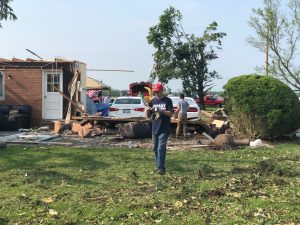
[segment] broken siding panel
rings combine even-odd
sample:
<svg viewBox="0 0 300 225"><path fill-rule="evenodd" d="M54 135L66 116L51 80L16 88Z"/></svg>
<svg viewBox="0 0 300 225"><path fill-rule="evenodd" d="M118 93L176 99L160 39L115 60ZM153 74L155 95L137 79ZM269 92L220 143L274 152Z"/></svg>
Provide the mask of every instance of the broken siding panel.
<svg viewBox="0 0 300 225"><path fill-rule="evenodd" d="M80 97L79 99L82 103L85 108L86 108L86 75L87 65L84 63L77 62L79 63L80 76L80 80L79 87Z"/></svg>

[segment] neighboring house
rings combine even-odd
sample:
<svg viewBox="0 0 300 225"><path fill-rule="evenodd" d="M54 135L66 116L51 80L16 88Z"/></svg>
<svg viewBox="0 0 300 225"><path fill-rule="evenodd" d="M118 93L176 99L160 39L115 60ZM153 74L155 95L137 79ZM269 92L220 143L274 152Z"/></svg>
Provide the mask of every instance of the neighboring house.
<svg viewBox="0 0 300 225"><path fill-rule="evenodd" d="M100 100L98 96L100 91L101 93L101 97L103 97L109 94L110 96L111 92L111 87L103 83L103 82L93 78L86 76L86 89L89 96L90 97L95 101L100 102L98 101Z"/></svg>
<svg viewBox="0 0 300 225"><path fill-rule="evenodd" d="M30 105L32 109L31 118L31 124L35 126L39 125L42 120L49 120L64 119L69 111L74 112L74 107L70 108L70 104L68 100L64 98L60 93L55 90L54 86L74 101L79 102L85 107L86 95L86 64L76 61L71 61L63 59L56 59L51 61L27 59L25 60L14 58L10 60L0 58L0 105L11 104L21 104Z"/></svg>
<svg viewBox="0 0 300 225"><path fill-rule="evenodd" d="M86 89L89 90L106 90L111 91L111 87L103 83L103 82L96 79L92 78L88 76L86 76Z"/></svg>

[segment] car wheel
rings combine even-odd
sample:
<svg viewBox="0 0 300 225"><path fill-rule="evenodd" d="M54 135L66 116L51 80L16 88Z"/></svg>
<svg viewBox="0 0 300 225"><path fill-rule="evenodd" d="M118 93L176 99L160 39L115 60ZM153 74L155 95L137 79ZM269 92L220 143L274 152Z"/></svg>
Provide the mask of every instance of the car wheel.
<svg viewBox="0 0 300 225"><path fill-rule="evenodd" d="M218 107L221 108L222 108L222 104L218 104Z"/></svg>

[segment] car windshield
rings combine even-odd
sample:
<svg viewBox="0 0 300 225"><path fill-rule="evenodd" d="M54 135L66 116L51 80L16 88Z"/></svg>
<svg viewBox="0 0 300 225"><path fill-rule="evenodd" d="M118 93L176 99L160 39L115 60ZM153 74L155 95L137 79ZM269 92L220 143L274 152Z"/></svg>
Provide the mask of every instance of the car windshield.
<svg viewBox="0 0 300 225"><path fill-rule="evenodd" d="M127 98L124 98L120 99L116 99L114 103L115 104L141 104L141 99L135 99Z"/></svg>
<svg viewBox="0 0 300 225"><path fill-rule="evenodd" d="M171 98L173 103L173 105L178 105L178 104L180 100L180 98ZM186 98L185 99L188 103L190 105L195 105L195 104L192 99Z"/></svg>

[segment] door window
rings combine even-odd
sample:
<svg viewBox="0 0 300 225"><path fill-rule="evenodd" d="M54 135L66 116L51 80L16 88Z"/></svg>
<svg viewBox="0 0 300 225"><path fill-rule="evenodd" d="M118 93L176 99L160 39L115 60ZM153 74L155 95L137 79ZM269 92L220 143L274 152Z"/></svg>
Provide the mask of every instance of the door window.
<svg viewBox="0 0 300 225"><path fill-rule="evenodd" d="M53 87L56 87L59 91L60 85L60 74L47 74L47 92L59 92Z"/></svg>

